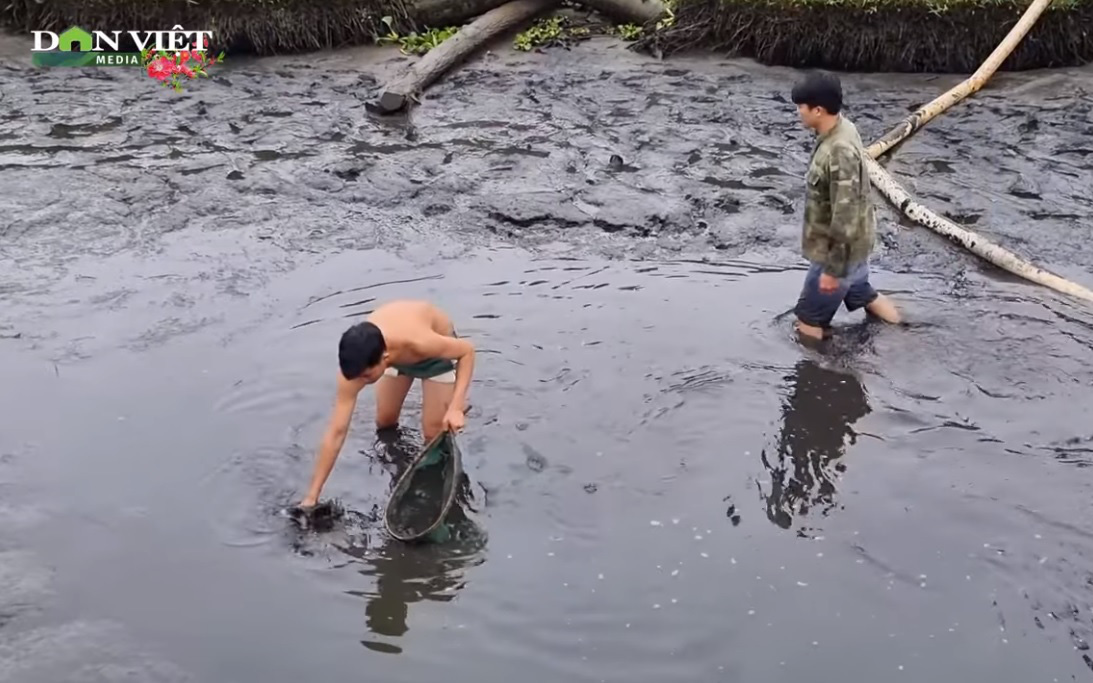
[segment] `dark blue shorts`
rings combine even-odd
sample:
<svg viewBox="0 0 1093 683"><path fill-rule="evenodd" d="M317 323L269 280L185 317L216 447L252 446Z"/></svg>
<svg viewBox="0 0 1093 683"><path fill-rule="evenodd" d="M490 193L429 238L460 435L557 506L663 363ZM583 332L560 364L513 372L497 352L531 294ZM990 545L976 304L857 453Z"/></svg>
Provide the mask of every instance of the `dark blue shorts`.
<svg viewBox="0 0 1093 683"><path fill-rule="evenodd" d="M809 269L795 309L796 317L804 324L816 327L828 328L841 304L845 304L848 312L863 308L874 301L879 296L869 281L869 262L865 261L851 266L846 277L840 280L840 288L829 294L821 293L819 289L819 278L823 271L821 264L813 263Z"/></svg>

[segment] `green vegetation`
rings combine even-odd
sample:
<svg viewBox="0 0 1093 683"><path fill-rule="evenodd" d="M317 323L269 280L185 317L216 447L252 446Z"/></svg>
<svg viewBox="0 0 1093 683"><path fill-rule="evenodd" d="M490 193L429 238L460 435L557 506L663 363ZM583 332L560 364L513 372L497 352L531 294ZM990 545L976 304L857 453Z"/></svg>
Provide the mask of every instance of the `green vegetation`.
<svg viewBox="0 0 1093 683"><path fill-rule="evenodd" d="M518 34L514 41L514 48L521 51L529 51L533 49L544 49L552 47L565 47L576 41L588 38L591 33L589 27L579 26L569 26L567 17L560 16L553 16L538 21L526 30Z"/></svg>
<svg viewBox="0 0 1093 683"><path fill-rule="evenodd" d="M595 34L615 35L625 41L632 42L641 38L646 28L637 24L629 23L616 26L592 22L588 25L572 26L570 20L564 14L543 19L522 33L518 34L514 42L515 49L523 51L553 47L566 47L575 41L585 39ZM674 25L676 0L665 0L666 15L656 23L653 29L658 32ZM568 6L574 3L564 3Z"/></svg>
<svg viewBox="0 0 1093 683"><path fill-rule="evenodd" d="M448 27L441 29L430 29L426 27L422 33L412 32L406 35L400 35L393 29L393 17L385 16L380 21L389 28L387 33L376 38L376 43L380 45L398 44L402 53L407 54L423 55L459 31L459 27Z"/></svg>
<svg viewBox="0 0 1093 683"><path fill-rule="evenodd" d="M675 10L679 0L664 0L665 10L665 16L656 22L654 28L654 32L661 32L673 26L676 19ZM645 27L635 24L629 23L615 27L613 32L618 34L622 40L631 42L639 39L645 34Z"/></svg>
<svg viewBox="0 0 1093 683"><path fill-rule="evenodd" d="M643 26L628 23L617 26L614 30L623 41L636 41L643 35Z"/></svg>

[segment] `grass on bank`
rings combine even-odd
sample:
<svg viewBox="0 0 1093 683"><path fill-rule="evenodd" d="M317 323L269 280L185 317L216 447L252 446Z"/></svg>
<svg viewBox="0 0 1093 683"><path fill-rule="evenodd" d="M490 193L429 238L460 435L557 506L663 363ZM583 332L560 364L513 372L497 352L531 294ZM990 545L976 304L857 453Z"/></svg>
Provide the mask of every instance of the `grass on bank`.
<svg viewBox="0 0 1093 683"><path fill-rule="evenodd" d="M602 24L583 8L566 7L558 16L543 19L516 36L513 46L520 51L565 46L590 35L612 34L643 51L663 56L687 50L713 50L777 65L860 71L913 71L970 73L992 51L1025 10L1028 0L671 0L669 13L650 26ZM407 54L422 55L459 31L445 20L440 28L422 27L409 0L61 0L0 0L0 24L20 32L42 29L61 30L73 24L88 27L183 27L215 31L214 47L233 53L265 54L308 51L379 42L395 43ZM1069 66L1093 62L1093 0L1056 0L1001 68L1007 70Z"/></svg>
<svg viewBox="0 0 1093 683"><path fill-rule="evenodd" d="M644 27L635 24L611 25L595 25L575 23L572 17L562 14L558 14L540 19L514 37L513 48L519 51L528 51L570 46L595 34L615 35L626 41L635 41L643 35ZM386 33L376 37L375 42L380 45L398 45L404 54L423 55L459 31L459 27L433 28L426 27L421 31L401 35L394 29L392 17L384 16L381 21L386 27ZM674 21L672 9L675 0L667 0L668 14L656 23L655 30L661 30L671 26Z"/></svg>
<svg viewBox="0 0 1093 683"><path fill-rule="evenodd" d="M569 18L559 15L549 17L541 19L526 30L520 33L515 37L513 45L516 50L523 51L530 51L534 49L545 49L553 47L567 47L573 43L588 38L592 32L588 26L571 26Z"/></svg>
<svg viewBox="0 0 1093 683"><path fill-rule="evenodd" d="M1028 7L1028 0L677 0L673 25L644 33L633 45L636 49L664 56L683 51L710 50L751 58L766 64L851 71L898 72L969 73L975 70L1011 29ZM1093 61L1093 0L1056 0L1002 66L1002 70L1072 66Z"/></svg>
<svg viewBox="0 0 1093 683"><path fill-rule="evenodd" d="M399 35L394 28L393 17L385 16L380 20L387 28L387 33L376 37L375 42L379 45L387 45L396 44L400 46L400 51L404 54L423 55L459 31L459 27L448 27L440 29L431 29L427 27L420 33L413 31L406 35Z"/></svg>
<svg viewBox="0 0 1093 683"><path fill-rule="evenodd" d="M525 31L518 34L514 42L515 49L525 51L555 47L566 47L576 41L582 40L596 34L605 35L614 35L627 42L637 41L644 33L647 27L631 23L617 25L607 24L572 25L572 21L566 15L556 15L542 20ZM664 0L666 11L664 16L657 21L651 30L660 31L671 27L675 20L674 9L678 0ZM577 3L567 2L566 6L578 8Z"/></svg>
<svg viewBox="0 0 1093 683"><path fill-rule="evenodd" d="M650 30L654 33L660 32L668 29L675 25L676 19L676 15L675 11L678 4L678 0L664 0L665 12L663 16L657 20ZM612 32L619 36L622 40L630 42L636 41L646 34L646 27L635 24L629 23L616 26Z"/></svg>

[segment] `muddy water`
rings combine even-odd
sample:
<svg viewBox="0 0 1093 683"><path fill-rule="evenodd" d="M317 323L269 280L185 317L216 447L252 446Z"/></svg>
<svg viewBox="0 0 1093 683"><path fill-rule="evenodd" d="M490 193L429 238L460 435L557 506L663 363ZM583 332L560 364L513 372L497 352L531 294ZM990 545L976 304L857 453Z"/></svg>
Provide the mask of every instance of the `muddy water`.
<svg viewBox="0 0 1093 683"><path fill-rule="evenodd" d="M851 317L822 354L797 347L785 318L803 275L794 247L807 142L784 99L789 72L736 63L651 62L597 45L538 57L492 56L443 85L410 122L370 122L362 104L387 65L368 52L235 64L181 96L158 92L132 73L28 72L20 44L7 43L1 79L0 166L4 306L0 310L0 681L188 681L393 680L679 681L824 680L1088 680L1093 670L1093 445L1093 317L1087 309L988 271L931 236L884 218L877 279L915 321L908 329L872 328ZM470 532L440 546L408 547L387 540L379 518L389 484L417 443L418 390L411 395L399 440L376 439L367 395L327 491L347 512L328 529L301 532L279 512L304 486L331 398L336 335L380 300L424 296L440 302L481 349L468 430L460 441L473 498L465 509ZM1012 76L922 132L890 164L925 199L1088 286L1090 255L1089 72ZM941 78L846 77L856 120L870 139L911 105L946 87Z"/></svg>

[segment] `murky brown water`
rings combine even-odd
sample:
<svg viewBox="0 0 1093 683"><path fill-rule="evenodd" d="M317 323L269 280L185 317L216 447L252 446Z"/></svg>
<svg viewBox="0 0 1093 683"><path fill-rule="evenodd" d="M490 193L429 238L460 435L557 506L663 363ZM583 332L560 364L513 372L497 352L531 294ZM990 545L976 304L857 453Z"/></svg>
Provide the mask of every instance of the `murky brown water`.
<svg viewBox="0 0 1093 683"><path fill-rule="evenodd" d="M0 257L3 265L0 346L0 681L240 681L326 680L594 681L965 680L1036 681L1089 680L1093 631L1093 314L1049 292L999 277L931 235L884 221L877 282L905 307L915 324L903 330L848 324L825 355L802 350L791 340L786 316L803 277L795 246L807 141L784 98L791 73L733 62L648 62L616 50L590 46L538 57L494 56L443 84L409 124L369 121L362 107L378 69L367 52L229 64L221 77L176 97L128 73L28 72L11 57L0 72ZM481 349L463 455L473 497L464 534L442 546L410 547L386 540L379 514L413 430L397 444L376 442L367 396L327 490L348 509L331 531L299 533L279 512L305 485L331 396L336 338L348 322L390 297L431 297ZM1090 285L1090 73L1013 75L920 133L890 164L930 205L975 218L1005 244ZM846 77L860 127L872 139L910 105L943 89L942 78ZM416 388L404 421L416 424Z"/></svg>

